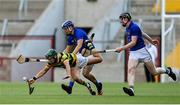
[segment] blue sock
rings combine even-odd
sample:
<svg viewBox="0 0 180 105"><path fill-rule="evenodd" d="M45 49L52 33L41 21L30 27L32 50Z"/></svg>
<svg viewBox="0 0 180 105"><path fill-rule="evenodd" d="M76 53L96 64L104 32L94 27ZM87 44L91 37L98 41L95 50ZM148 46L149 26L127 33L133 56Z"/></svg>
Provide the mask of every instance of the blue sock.
<svg viewBox="0 0 180 105"><path fill-rule="evenodd" d="M95 84L96 86L97 88L99 86L99 82L97 80Z"/></svg>
<svg viewBox="0 0 180 105"><path fill-rule="evenodd" d="M74 81L70 81L69 83L69 87L71 87L71 89L74 85Z"/></svg>

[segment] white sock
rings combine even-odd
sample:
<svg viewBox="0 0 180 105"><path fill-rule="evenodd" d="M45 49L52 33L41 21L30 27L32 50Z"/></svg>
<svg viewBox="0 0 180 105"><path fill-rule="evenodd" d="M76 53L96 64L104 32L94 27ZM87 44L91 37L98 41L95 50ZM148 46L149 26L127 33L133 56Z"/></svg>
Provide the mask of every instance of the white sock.
<svg viewBox="0 0 180 105"><path fill-rule="evenodd" d="M159 67L157 69L156 67L157 74L161 74L165 73L168 74L167 70L163 68Z"/></svg>

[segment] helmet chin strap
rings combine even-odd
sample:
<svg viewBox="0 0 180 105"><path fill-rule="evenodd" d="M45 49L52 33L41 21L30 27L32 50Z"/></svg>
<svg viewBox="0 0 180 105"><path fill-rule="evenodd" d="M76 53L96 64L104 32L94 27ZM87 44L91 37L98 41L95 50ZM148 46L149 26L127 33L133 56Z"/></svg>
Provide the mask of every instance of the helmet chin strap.
<svg viewBox="0 0 180 105"><path fill-rule="evenodd" d="M71 34L67 34L67 36L71 36Z"/></svg>
<svg viewBox="0 0 180 105"><path fill-rule="evenodd" d="M121 25L124 27L126 27L126 24Z"/></svg>
<svg viewBox="0 0 180 105"><path fill-rule="evenodd" d="M75 33L72 31L74 31L71 27L68 28L70 32L70 35Z"/></svg>
<svg viewBox="0 0 180 105"><path fill-rule="evenodd" d="M127 21L124 25L123 23L123 27L126 27L128 22L130 21Z"/></svg>
<svg viewBox="0 0 180 105"><path fill-rule="evenodd" d="M69 32L65 34L68 36L72 35L73 33L73 31L69 26L68 30Z"/></svg>

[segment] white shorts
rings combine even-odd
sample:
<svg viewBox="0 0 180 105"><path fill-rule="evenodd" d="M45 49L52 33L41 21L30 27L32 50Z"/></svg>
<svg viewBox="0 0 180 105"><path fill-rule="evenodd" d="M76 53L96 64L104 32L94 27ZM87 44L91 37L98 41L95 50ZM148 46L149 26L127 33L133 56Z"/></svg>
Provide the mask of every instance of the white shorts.
<svg viewBox="0 0 180 105"><path fill-rule="evenodd" d="M130 51L129 59L139 60L137 61L139 62L148 62L152 60L151 56L147 49L144 47L140 49L135 51Z"/></svg>
<svg viewBox="0 0 180 105"><path fill-rule="evenodd" d="M78 68L82 69L82 68L86 66L88 62L88 60L85 56L84 58L80 53L78 54L77 55L78 63L77 64Z"/></svg>

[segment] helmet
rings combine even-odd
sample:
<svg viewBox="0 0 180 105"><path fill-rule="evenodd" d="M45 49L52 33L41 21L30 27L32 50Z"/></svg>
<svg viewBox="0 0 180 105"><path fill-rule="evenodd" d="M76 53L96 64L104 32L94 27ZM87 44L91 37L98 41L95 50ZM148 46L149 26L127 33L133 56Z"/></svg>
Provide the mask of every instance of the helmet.
<svg viewBox="0 0 180 105"><path fill-rule="evenodd" d="M49 57L55 57L57 54L56 50L52 49L49 49L45 55L45 56L48 60Z"/></svg>
<svg viewBox="0 0 180 105"><path fill-rule="evenodd" d="M126 19L131 20L131 16L130 13L126 12L121 14L120 14L119 18L121 19L122 18L128 18Z"/></svg>
<svg viewBox="0 0 180 105"><path fill-rule="evenodd" d="M69 28L71 25L73 28L74 25L72 21L66 20L66 21L62 23L62 29Z"/></svg>

